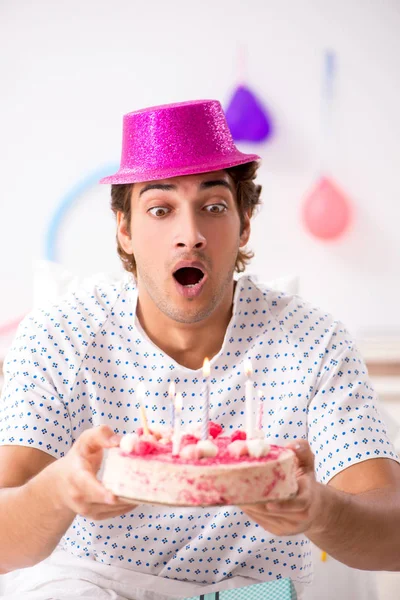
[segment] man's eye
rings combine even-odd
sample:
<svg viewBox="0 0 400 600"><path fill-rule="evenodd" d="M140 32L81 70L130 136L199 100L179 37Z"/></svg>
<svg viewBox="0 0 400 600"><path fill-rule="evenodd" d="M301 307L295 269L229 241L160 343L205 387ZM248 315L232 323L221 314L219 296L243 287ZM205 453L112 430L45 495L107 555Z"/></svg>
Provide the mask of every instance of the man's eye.
<svg viewBox="0 0 400 600"><path fill-rule="evenodd" d="M165 216L168 212L168 209L164 207L153 207L148 210L152 215L157 217L161 217Z"/></svg>
<svg viewBox="0 0 400 600"><path fill-rule="evenodd" d="M212 213L217 214L224 212L226 210L226 206L223 204L213 204L205 207L207 211L208 212Z"/></svg>

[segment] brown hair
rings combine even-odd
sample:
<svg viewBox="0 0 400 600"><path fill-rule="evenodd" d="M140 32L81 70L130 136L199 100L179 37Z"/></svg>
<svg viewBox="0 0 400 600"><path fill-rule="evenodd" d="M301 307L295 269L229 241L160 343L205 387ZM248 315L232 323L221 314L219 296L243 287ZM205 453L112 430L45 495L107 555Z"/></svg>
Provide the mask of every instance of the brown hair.
<svg viewBox="0 0 400 600"><path fill-rule="evenodd" d="M236 188L236 199L242 231L244 223L244 219L246 212L251 219L255 209L260 203L261 185L254 183L258 167L258 162L252 162L226 169L225 170L232 179ZM111 186L111 208L116 216L118 212L122 212L129 232L131 216L131 197L132 189L134 184L115 184ZM136 277L136 262L134 256L125 252L121 246L117 236L117 250L126 271L133 273ZM255 253L240 248L236 260L235 269L238 273L242 272L253 257Z"/></svg>

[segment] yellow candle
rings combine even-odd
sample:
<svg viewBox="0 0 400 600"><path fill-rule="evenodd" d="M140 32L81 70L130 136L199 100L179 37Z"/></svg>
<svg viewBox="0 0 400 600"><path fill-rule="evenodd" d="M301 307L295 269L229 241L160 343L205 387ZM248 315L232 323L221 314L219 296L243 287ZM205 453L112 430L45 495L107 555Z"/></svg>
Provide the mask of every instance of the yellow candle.
<svg viewBox="0 0 400 600"><path fill-rule="evenodd" d="M144 382L140 382L137 389L139 405L140 414L143 431L145 435L149 435L150 433L148 425L147 418L144 406L145 396L145 387L143 383Z"/></svg>

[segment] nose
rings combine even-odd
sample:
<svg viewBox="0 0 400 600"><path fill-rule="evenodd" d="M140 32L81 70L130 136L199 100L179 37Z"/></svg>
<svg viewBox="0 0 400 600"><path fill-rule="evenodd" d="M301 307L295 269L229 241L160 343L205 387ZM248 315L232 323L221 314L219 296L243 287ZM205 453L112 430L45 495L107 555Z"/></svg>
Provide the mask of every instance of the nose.
<svg viewBox="0 0 400 600"><path fill-rule="evenodd" d="M177 222L177 230L175 240L175 246L179 248L186 248L187 250L198 249L204 249L206 246L206 238L201 230L199 220L194 213L190 211L186 211Z"/></svg>

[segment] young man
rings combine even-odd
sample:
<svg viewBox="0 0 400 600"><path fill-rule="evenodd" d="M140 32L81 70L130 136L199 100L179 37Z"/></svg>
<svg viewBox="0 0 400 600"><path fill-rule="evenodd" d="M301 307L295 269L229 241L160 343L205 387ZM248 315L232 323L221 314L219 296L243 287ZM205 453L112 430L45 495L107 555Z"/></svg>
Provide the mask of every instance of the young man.
<svg viewBox="0 0 400 600"><path fill-rule="evenodd" d="M234 270L241 271L251 255L244 250L250 236L250 218L259 201L260 189L254 182L259 157L236 150L218 101L198 101L148 109L125 115L121 169L102 183L112 183L112 207L116 215L118 251L128 273L121 282L84 289L59 301L58 305L31 314L21 326L5 366L6 380L0 406L0 569L13 590L33 589L62 598L95 593L98 600L105 589L122 598L182 598L289 577L300 587L311 580L309 539L344 563L362 569L398 570L400 566L400 467L375 406L375 397L363 363L341 323L298 298L269 290L247 275L234 280ZM265 395L264 429L271 442L291 445L297 455L299 492L294 499L266 505L197 509L127 504L109 493L97 478L105 449L118 444L120 436L138 426L137 382L143 381L146 388L146 410L151 424L169 423L168 386L173 379L184 397L183 424L185 428L201 421L202 366L205 355L211 359L211 417L228 431L243 425L244 389L244 359L252 358L255 387ZM31 566L22 583L16 570Z"/></svg>

